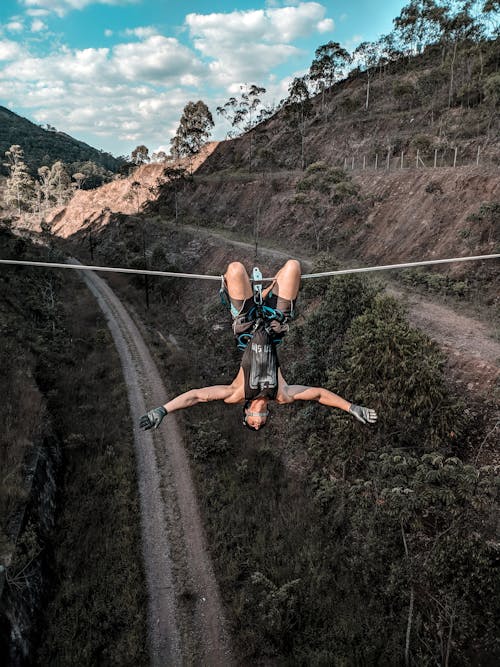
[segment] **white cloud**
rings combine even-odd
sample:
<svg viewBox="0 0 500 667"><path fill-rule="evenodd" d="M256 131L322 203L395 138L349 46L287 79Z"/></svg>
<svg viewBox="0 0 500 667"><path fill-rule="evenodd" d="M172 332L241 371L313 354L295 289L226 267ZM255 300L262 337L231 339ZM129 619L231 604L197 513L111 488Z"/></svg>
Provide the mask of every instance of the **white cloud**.
<svg viewBox="0 0 500 667"><path fill-rule="evenodd" d="M158 35L154 35L141 42L135 43L119 44L114 48L113 57L113 63L116 68L127 81L141 80L165 84L169 83L175 84L181 76L197 77L205 71L203 65L188 48L180 44L177 39Z"/></svg>
<svg viewBox="0 0 500 667"><path fill-rule="evenodd" d="M31 32L40 32L46 29L48 27L47 26L43 21L39 19L36 19L32 21L31 28Z"/></svg>
<svg viewBox="0 0 500 667"><path fill-rule="evenodd" d="M50 12L46 9L26 9L26 14L31 17L39 17L43 16L44 17L50 14Z"/></svg>
<svg viewBox="0 0 500 667"><path fill-rule="evenodd" d="M127 36L135 36L141 39L144 39L158 34L158 30L152 26L147 26L143 27L138 27L130 29L126 29L123 33Z"/></svg>
<svg viewBox="0 0 500 667"><path fill-rule="evenodd" d="M327 18L319 22L317 26L319 32L322 33L329 32L333 32L333 31L335 27L334 21L331 19Z"/></svg>
<svg viewBox="0 0 500 667"><path fill-rule="evenodd" d="M296 40L332 29L333 21L326 16L326 9L318 2L296 2L277 0L274 7L248 11L234 11L223 14L189 14L186 19L186 36L191 38L194 48L190 48L175 38L161 35L151 26L141 26L119 33L102 25L101 30L106 37L121 35L123 42L115 45L102 39L110 47L78 49L55 45L47 55L35 55L11 40L0 41L0 97L12 107L28 108L37 122L45 122L92 143L96 136L108 141L107 149L115 149L126 142L145 143L149 146L167 145L178 124L181 113L188 101L204 100L212 111L220 137L224 135L223 121L215 115L215 107L224 103L229 90L239 93L242 82L255 83L267 87L266 102L277 102L286 95L291 77L281 78L272 70L287 61L295 70L299 65ZM64 12L91 4L91 0L21 0L39 28L48 12ZM11 21L22 19L16 15ZM109 0L93 0L102 3Z"/></svg>
<svg viewBox="0 0 500 667"><path fill-rule="evenodd" d="M8 61L13 60L18 57L21 53L21 48L18 43L10 40L0 40L0 61Z"/></svg>
<svg viewBox="0 0 500 667"><path fill-rule="evenodd" d="M210 70L217 83L225 85L231 82L242 81L248 78L255 79L261 77L271 69L298 54L298 49L291 44L294 40L311 35L315 32L323 32L333 29L333 21L325 17L325 8L317 2L300 2L296 6L276 7L269 7L265 9L206 14L206 15L191 13L186 16L186 24L195 46L205 57L211 59Z"/></svg>
<svg viewBox="0 0 500 667"><path fill-rule="evenodd" d="M59 16L63 16L71 10L81 10L92 4L122 5L129 4L136 2L138 0L19 0L29 11L44 11L48 13L54 13Z"/></svg>
<svg viewBox="0 0 500 667"><path fill-rule="evenodd" d="M92 48L76 50L63 47L44 57L37 57L22 50L14 41L0 39L0 60L5 60L0 69L0 95L10 106L30 108L37 122L47 122L68 133L85 138L87 133L113 139L113 145L118 141L145 141L148 135L154 143L169 142L168 128L176 126L183 108L190 99L199 99L200 93L191 89L199 85L205 68L194 53L174 39L157 35L140 42L123 43L111 48Z"/></svg>
<svg viewBox="0 0 500 667"><path fill-rule="evenodd" d="M13 20L6 24L5 28L10 32L20 32L24 30L24 24L19 20Z"/></svg>

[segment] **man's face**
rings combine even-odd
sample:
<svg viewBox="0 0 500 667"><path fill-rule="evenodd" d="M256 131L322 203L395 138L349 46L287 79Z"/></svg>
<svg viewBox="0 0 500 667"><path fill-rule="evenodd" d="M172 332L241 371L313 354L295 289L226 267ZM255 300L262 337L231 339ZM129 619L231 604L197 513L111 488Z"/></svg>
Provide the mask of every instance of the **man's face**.
<svg viewBox="0 0 500 667"><path fill-rule="evenodd" d="M252 401L245 411L246 417L246 423L254 429L258 430L264 426L267 420L269 413L267 407L267 401L263 399L257 399L256 401Z"/></svg>

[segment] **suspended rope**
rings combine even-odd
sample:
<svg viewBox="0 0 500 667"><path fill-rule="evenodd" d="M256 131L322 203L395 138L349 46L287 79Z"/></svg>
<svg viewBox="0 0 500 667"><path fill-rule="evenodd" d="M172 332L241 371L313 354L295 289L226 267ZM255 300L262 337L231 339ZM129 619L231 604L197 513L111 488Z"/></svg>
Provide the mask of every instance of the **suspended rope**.
<svg viewBox="0 0 500 667"><path fill-rule="evenodd" d="M48 268L54 268L97 271L146 275L185 278L212 280L220 281L220 276L214 276L195 274L148 270L134 269L115 267L92 266L77 264L72 264L48 262L39 262L15 260L8 260L0 259L0 264L21 265Z"/></svg>
<svg viewBox="0 0 500 667"><path fill-rule="evenodd" d="M421 266L459 262L495 259L500 258L500 254L490 254L492 255L487 255L464 257L446 259L432 260L428 260L416 262L368 267L353 269L338 270L311 274L305 274L300 277L303 279L325 277L329 276L368 272L395 269L411 268Z"/></svg>
<svg viewBox="0 0 500 667"><path fill-rule="evenodd" d="M220 281L222 276L149 270L143 269L131 269L116 267L109 267L49 262L36 262L32 261L0 259L0 264L7 265L17 265L47 268L55 268L105 272L123 273L167 277L198 279ZM421 266L471 261L479 261L500 258L500 254L485 255L423 261L349 269L344 269L317 273L303 274L301 279L307 279L349 274L370 272L386 270L410 268ZM275 278L260 278L261 281L271 281Z"/></svg>

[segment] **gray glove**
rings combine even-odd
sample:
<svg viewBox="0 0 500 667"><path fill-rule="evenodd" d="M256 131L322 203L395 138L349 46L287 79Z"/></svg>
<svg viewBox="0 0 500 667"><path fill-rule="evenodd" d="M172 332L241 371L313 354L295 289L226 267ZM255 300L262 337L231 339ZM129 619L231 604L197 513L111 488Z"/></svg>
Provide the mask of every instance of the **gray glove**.
<svg viewBox="0 0 500 667"><path fill-rule="evenodd" d="M349 409L349 413L353 415L357 420L364 424L368 423L371 424L376 422L378 417L376 411L372 409L365 407L353 404L352 403Z"/></svg>
<svg viewBox="0 0 500 667"><path fill-rule="evenodd" d="M286 334L289 330L289 326L288 319L284 319L280 322L277 318L270 321L269 327L275 335L282 335Z"/></svg>
<svg viewBox="0 0 500 667"><path fill-rule="evenodd" d="M167 410L162 406L156 408L151 410L140 418L139 425L143 430L148 430L152 428L157 429L159 426L162 420L167 414Z"/></svg>

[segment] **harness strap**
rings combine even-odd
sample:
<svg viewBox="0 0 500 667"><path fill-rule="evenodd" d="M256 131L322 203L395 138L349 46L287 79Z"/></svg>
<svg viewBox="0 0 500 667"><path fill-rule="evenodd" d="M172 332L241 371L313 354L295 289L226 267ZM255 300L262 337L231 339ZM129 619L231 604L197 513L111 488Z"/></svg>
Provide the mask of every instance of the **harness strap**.
<svg viewBox="0 0 500 667"><path fill-rule="evenodd" d="M253 293L254 301L257 306L262 306L263 299L262 298L262 273L258 267L254 267L252 271Z"/></svg>

